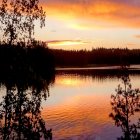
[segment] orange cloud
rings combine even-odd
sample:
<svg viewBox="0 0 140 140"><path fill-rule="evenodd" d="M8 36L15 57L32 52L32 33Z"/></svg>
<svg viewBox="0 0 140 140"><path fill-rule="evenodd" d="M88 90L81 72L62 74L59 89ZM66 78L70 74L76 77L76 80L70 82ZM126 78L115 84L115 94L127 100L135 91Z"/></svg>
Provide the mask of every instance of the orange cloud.
<svg viewBox="0 0 140 140"><path fill-rule="evenodd" d="M133 37L138 38L140 39L140 35L136 35Z"/></svg>
<svg viewBox="0 0 140 140"><path fill-rule="evenodd" d="M86 20L90 22L85 26L91 26L94 22L92 21L97 21L97 23L100 22L100 27L101 26L106 26L110 27L112 26L119 27L123 27L140 28L140 9L138 5L132 5L129 3L118 2L111 0L105 0L101 1L97 0L93 1L88 1L90 0L85 1L85 3L78 0L76 2L74 1L69 1L55 0L51 2L51 1L46 2L45 7L47 15L50 16L57 18L61 20L68 20L69 22L73 19L77 19L81 20L80 23L81 24L82 24L82 20ZM101 24L101 21L102 22L104 23Z"/></svg>
<svg viewBox="0 0 140 140"><path fill-rule="evenodd" d="M75 45L79 45L88 43L89 42L85 42L81 40L49 40L51 41L46 41L47 44L53 46L62 46Z"/></svg>

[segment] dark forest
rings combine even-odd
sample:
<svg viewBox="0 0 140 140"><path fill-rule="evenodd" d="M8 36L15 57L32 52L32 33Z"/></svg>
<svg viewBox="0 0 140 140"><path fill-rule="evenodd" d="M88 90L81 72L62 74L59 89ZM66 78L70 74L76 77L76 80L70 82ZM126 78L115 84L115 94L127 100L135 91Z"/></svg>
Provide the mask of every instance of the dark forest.
<svg viewBox="0 0 140 140"><path fill-rule="evenodd" d="M77 66L104 66L113 65L136 64L140 64L140 49L136 49L130 50L126 48L123 49L117 48L116 49L112 48L108 49L104 48L99 48L95 49L90 50L92 51L84 50L59 50L55 49L51 50L53 54L55 62L55 65L59 67Z"/></svg>

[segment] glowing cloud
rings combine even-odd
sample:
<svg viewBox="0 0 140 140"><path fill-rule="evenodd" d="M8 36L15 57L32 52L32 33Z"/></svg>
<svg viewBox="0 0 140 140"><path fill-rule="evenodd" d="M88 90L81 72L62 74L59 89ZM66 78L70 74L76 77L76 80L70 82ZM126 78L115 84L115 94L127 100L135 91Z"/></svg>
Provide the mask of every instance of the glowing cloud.
<svg viewBox="0 0 140 140"><path fill-rule="evenodd" d="M140 35L136 35L133 37L138 38L140 39Z"/></svg>
<svg viewBox="0 0 140 140"><path fill-rule="evenodd" d="M84 42L80 40L53 40L45 42L50 46L64 46L75 45L79 45L88 43L89 42Z"/></svg>
<svg viewBox="0 0 140 140"><path fill-rule="evenodd" d="M140 2L137 0L134 1L130 0L121 1L121 0L96 0L71 0L48 0L48 1L44 3L48 16L54 17L63 20L69 20L69 21L73 19L82 19L85 20L90 21L87 25L88 28L88 25L92 28L93 21L97 20L97 23L102 21L103 23L103 24L100 24L100 26L105 26L108 24L104 24L105 23L109 23L109 26L107 27L114 26L119 27L140 28L140 10L139 5L140 7ZM83 21L82 20L79 22L81 23Z"/></svg>

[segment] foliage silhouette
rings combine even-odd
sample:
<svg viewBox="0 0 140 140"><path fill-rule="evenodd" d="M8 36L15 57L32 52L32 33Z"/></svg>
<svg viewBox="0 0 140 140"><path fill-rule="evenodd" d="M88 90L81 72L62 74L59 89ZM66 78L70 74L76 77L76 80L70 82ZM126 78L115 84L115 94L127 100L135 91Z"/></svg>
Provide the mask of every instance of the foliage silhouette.
<svg viewBox="0 0 140 140"><path fill-rule="evenodd" d="M5 44L1 44L0 49L0 63L1 67L0 72L0 84L6 86L6 94L3 98L3 100L0 105L0 118L1 122L0 129L0 139L9 140L13 139L14 140L38 140L42 138L46 139L52 139L52 134L51 129L46 131L45 123L41 116L41 103L43 99L46 100L49 95L49 85L53 84L54 78L54 68L53 61L51 61L53 57L49 49L44 46L44 43L38 42L34 42L33 46L26 46L20 42L16 45L12 45L10 46Z"/></svg>
<svg viewBox="0 0 140 140"><path fill-rule="evenodd" d="M40 6L39 5L39 0L2 0L0 8L0 18L1 28L0 28L3 34L3 37L1 41L6 43L10 45L15 44L18 42L28 42L28 41L32 42L33 38L32 36L34 33L35 22L36 20L40 20L40 27L46 26L45 25L45 12L44 12L42 7Z"/></svg>
<svg viewBox="0 0 140 140"><path fill-rule="evenodd" d="M44 92L44 95L43 95L34 89L35 90L31 90L31 93L28 93L27 91L17 88L18 89L12 88L11 89L7 89L7 93L2 103L1 104L1 123L2 125L0 130L1 134L1 139L8 140L13 139L17 139L21 140L26 139L31 140L38 139L38 140L42 137L45 139L51 138L50 136L52 135L50 130L46 130L44 121L41 117L41 99L45 97L42 96L46 96ZM4 120L4 124L3 122Z"/></svg>
<svg viewBox="0 0 140 140"><path fill-rule="evenodd" d="M139 140L140 138L140 120L137 121L139 122L135 124L132 122L131 121L132 118L131 118L136 112L139 113L140 109L140 90L138 89L132 89L132 85L131 85L129 76L127 72L128 72L127 68L123 68L124 75L122 76L122 80L124 88L120 85L118 85L118 87L116 90L116 94L112 95L111 98L111 103L113 112L110 115L110 117L114 120L115 124L117 127L121 127L123 134L124 135L117 139L120 140Z"/></svg>
<svg viewBox="0 0 140 140"><path fill-rule="evenodd" d="M40 27L45 26L45 13L42 8L39 4L39 0L2 0L0 8L0 20L1 26L0 30L3 35L3 37L0 43L0 67L1 65L0 74L0 84L5 86L6 90L6 94L3 98L3 100L0 104L0 139L7 140L38 140L42 138L46 140L52 139L52 130L46 130L45 122L41 116L41 103L44 98L46 100L49 95L49 86L53 83L54 79L54 68L53 57L50 50L46 47L45 43L37 41L33 38L34 32L35 21L40 19Z"/></svg>

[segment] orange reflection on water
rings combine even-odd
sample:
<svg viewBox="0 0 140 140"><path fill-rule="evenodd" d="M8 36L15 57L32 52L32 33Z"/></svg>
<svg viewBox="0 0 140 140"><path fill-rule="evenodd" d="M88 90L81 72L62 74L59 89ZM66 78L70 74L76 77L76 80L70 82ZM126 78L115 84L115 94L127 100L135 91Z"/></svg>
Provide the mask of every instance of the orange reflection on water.
<svg viewBox="0 0 140 140"><path fill-rule="evenodd" d="M72 78L74 77L64 76L57 76L55 81L57 82L54 82L58 85L69 86L79 86L84 84L83 81L81 81L78 77L76 78L77 77Z"/></svg>
<svg viewBox="0 0 140 140"><path fill-rule="evenodd" d="M100 133L101 130L107 122L110 123L110 120L108 115L110 112L110 105L107 99L108 97L97 95L92 96L80 95L81 94L74 96L69 99L65 101L61 104L59 105L46 108L44 108L43 114L42 114L48 125L49 126L54 130L55 130L54 133L55 137L59 138L60 135L61 137L62 138L67 137L71 137L77 135L86 134L91 134L91 132L97 134L95 133Z"/></svg>
<svg viewBox="0 0 140 140"><path fill-rule="evenodd" d="M52 95L48 100L48 102L51 98L52 104L46 102L46 106L43 107L42 115L45 121L48 128L52 128L53 134L54 139L72 139L76 137L80 140L85 139L94 140L98 135L100 139L108 140L111 138L116 138L122 134L121 129L115 126L115 122L108 116L112 111L112 107L110 104L111 98L111 94L115 94L115 90L119 82L117 78L111 79L106 77L102 80L103 78L91 76L82 76L84 75L79 76L76 74L67 75L69 74L65 74L61 75L57 75L55 81L55 87L52 91ZM139 82L139 78L131 77L137 88ZM135 114L131 120L136 122L139 117L139 114ZM52 101L51 97L54 99Z"/></svg>

